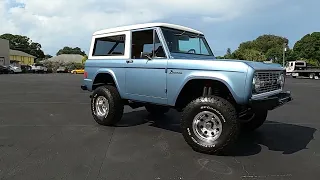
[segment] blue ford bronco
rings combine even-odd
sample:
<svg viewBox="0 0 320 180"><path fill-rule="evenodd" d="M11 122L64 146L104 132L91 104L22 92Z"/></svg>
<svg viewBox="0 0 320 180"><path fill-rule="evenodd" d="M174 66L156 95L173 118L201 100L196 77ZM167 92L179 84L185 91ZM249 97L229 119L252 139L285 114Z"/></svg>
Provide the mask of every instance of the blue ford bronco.
<svg viewBox="0 0 320 180"><path fill-rule="evenodd" d="M125 105L135 108L144 107L150 114L161 115L173 108L181 113L181 124L182 134L186 142L196 151L211 154L221 152L235 141L240 132L249 132L255 130L265 122L268 112L292 100L291 94L283 90L285 82L285 71L283 67L272 64L267 64L259 62L225 59L216 59L209 46L203 33L199 31L183 26L165 23L148 23L119 27L97 31L93 34L88 59L85 64L85 71L82 89L91 92L91 108L93 117L98 124L109 126L115 125L122 117Z"/></svg>

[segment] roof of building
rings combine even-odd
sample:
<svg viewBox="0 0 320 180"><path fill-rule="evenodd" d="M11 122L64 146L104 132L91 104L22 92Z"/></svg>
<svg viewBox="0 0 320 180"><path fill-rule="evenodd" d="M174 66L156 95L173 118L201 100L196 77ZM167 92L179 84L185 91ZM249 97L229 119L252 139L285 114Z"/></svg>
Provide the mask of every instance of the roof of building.
<svg viewBox="0 0 320 180"><path fill-rule="evenodd" d="M15 50L10 49L9 52L10 55L18 56L29 57L35 58L35 56L29 54L21 51Z"/></svg>
<svg viewBox="0 0 320 180"><path fill-rule="evenodd" d="M82 63L82 60L84 56L77 54L63 54L56 56L43 61L59 62L70 63L68 62Z"/></svg>
<svg viewBox="0 0 320 180"><path fill-rule="evenodd" d="M203 34L203 33L197 30L187 27L179 25L166 23L146 23L142 24L138 24L125 26L120 26L118 27L105 29L94 32L94 34L92 35L107 34L105 33L117 32L131 30L144 28L153 27L166 27L170 28L177 29L190 32L199 34Z"/></svg>

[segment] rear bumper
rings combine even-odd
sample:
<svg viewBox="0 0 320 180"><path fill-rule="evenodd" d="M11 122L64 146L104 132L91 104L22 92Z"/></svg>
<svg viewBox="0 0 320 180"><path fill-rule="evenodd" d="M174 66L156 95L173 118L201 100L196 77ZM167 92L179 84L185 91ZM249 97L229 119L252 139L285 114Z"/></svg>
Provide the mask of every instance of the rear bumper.
<svg viewBox="0 0 320 180"><path fill-rule="evenodd" d="M252 100L252 98L249 102L251 108L256 109L272 110L277 108L293 100L292 96L290 91L286 91L288 92L282 92L275 95L269 96L265 98L256 100Z"/></svg>

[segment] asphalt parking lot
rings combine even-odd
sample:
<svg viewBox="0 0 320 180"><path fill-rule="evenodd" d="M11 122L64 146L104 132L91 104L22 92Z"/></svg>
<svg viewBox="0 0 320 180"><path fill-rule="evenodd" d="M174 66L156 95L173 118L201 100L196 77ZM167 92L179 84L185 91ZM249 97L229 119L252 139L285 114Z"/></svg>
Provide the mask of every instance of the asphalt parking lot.
<svg viewBox="0 0 320 180"><path fill-rule="evenodd" d="M126 107L124 117L117 127L105 127L97 125L91 116L89 94L80 89L82 75L60 74L16 74L12 75L0 75L0 179L23 179L28 180L43 179L63 179L86 180L96 179L119 180L163 179L174 180L195 180L206 179L210 180L261 179L298 179L315 180L320 178L320 136L318 132L320 128L320 81L305 79L287 79L286 88L293 93L294 101L269 113L266 123L254 133L241 136L235 149L224 155L217 156L201 154L193 151L185 142L180 132L179 125L179 114L172 111L160 120L150 116L143 108L132 110Z"/></svg>

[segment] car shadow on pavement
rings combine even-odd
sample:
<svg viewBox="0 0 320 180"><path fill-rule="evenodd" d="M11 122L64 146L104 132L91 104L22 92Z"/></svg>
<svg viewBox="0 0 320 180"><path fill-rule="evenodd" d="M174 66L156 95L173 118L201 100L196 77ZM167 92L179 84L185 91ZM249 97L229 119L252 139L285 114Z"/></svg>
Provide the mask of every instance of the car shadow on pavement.
<svg viewBox="0 0 320 180"><path fill-rule="evenodd" d="M259 128L255 131L250 133L244 133L240 135L237 141L233 146L237 148L231 148L224 153L224 155L233 156L247 156L257 154L261 151L263 145L270 150L280 152L287 155L293 154L302 150L307 149L307 145L314 139L314 134L317 129L300 125L281 123L282 122L266 121L264 125Z"/></svg>
<svg viewBox="0 0 320 180"><path fill-rule="evenodd" d="M116 127L129 127L136 126L148 123L148 119L145 118L145 117L147 114L146 110L142 109L144 110L139 110L130 112L128 113L124 113L122 118L120 122L117 123Z"/></svg>
<svg viewBox="0 0 320 180"><path fill-rule="evenodd" d="M116 127L129 127L136 126L148 123L149 125L154 127L163 129L176 132L181 133L179 120L180 114L171 110L166 114L159 116L151 115L144 109L140 110L134 111L128 113L124 113L123 117L119 123L117 123Z"/></svg>
<svg viewBox="0 0 320 180"><path fill-rule="evenodd" d="M267 148L272 151L277 151L283 154L292 154L298 152L302 150L307 149L307 145L314 139L314 134L317 129L300 125L290 124L272 121L266 121L265 124L255 131L250 133L242 133L238 138L235 144L228 149L220 155L225 156L248 156L257 154L261 152L263 146ZM149 114L144 110L136 111L125 114L123 120L119 123L118 127L126 127L135 126L148 123L150 126L174 132L181 133L180 124L180 113L172 111L164 115L160 116L156 116Z"/></svg>

